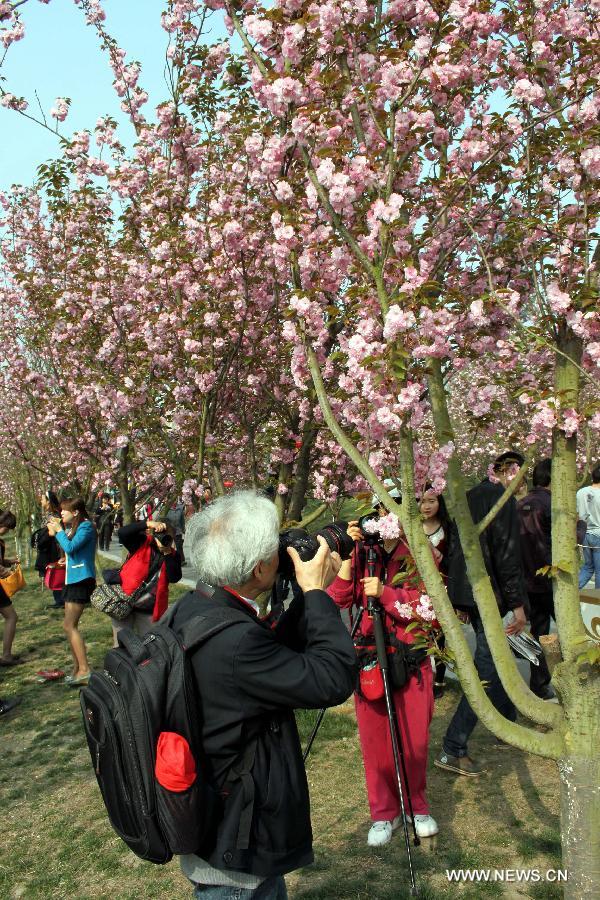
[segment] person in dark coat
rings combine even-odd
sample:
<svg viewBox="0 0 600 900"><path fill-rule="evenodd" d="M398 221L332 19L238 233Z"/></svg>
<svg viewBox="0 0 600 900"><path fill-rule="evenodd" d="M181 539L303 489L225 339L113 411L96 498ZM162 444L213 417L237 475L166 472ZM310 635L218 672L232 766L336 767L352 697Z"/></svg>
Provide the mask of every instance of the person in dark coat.
<svg viewBox="0 0 600 900"><path fill-rule="evenodd" d="M511 496L480 536L483 558L496 598L501 616L512 610L515 620L505 628L508 633L519 633L525 627L527 619L525 608L527 593L521 561L518 512L515 500ZM464 556L456 529L452 529L448 558L448 594L453 605L459 612L467 612L476 637L475 666L492 703L510 721L516 721L516 709L504 690L495 666L468 578ZM433 762L438 768L472 777L482 775L483 771L468 755L468 740L478 720L467 699L463 696L446 731L442 752ZM524 461L524 457L516 451L509 451L498 456L493 465L493 475L485 479L466 494L474 523L480 522L495 505Z"/></svg>
<svg viewBox="0 0 600 900"><path fill-rule="evenodd" d="M95 511L94 520L99 539L99 550L109 550L114 527L114 518L115 514L109 493L104 493L101 498L101 502Z"/></svg>
<svg viewBox="0 0 600 900"><path fill-rule="evenodd" d="M42 526L31 535L31 548L37 551L34 566L41 580L45 577L46 569L48 565L65 560L64 554L55 536L49 534L47 525L50 518L55 517L60 518L61 508L58 496L52 490L46 490L40 499L40 504L42 512ZM53 590L54 602L46 608L50 609L59 609L64 610L63 589Z"/></svg>
<svg viewBox="0 0 600 900"><path fill-rule="evenodd" d="M210 835L195 854L180 857L183 871L195 886L193 895L201 900L248 898L286 900L285 874L313 862L308 786L293 709L339 705L352 694L356 675L356 656L350 636L332 599L324 592L342 563L338 555L331 553L322 537L319 550L312 560L302 563L294 549L289 550L303 595L277 623L260 616L257 598L272 588L279 568L279 522L274 504L252 490L222 496L191 519L187 530L191 559L203 583L213 587L212 596L193 591L178 601L172 625L177 630L193 617L228 608L242 613L243 621L226 628L191 655L201 712L206 771L220 793L220 804ZM231 775L242 767L248 774L242 779Z"/></svg>
<svg viewBox="0 0 600 900"><path fill-rule="evenodd" d="M547 575L535 574L542 568L552 564L551 534L551 458L545 458L538 462L534 468L532 479L532 490L518 502L522 559L529 601L531 632L536 639L549 633L551 619L555 618L552 584L552 579ZM539 665L530 665L530 689L542 699L551 700L556 694L550 685L550 673L544 655L539 658Z"/></svg>

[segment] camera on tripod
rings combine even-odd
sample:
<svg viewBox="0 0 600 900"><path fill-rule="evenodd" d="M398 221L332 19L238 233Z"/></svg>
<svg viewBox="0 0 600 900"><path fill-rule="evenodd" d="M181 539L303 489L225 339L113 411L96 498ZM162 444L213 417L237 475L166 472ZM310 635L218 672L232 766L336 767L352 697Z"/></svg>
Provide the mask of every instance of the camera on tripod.
<svg viewBox="0 0 600 900"><path fill-rule="evenodd" d="M354 548L354 542L347 532L348 524L342 521L338 521L324 527L313 535L303 529L288 529L280 534L279 543L279 562L278 571L284 579L291 580L294 576L294 568L292 560L287 551L287 547L293 547L303 561L308 561L315 556L320 546L317 538L320 534L325 540L331 551L339 554L342 560L349 559Z"/></svg>

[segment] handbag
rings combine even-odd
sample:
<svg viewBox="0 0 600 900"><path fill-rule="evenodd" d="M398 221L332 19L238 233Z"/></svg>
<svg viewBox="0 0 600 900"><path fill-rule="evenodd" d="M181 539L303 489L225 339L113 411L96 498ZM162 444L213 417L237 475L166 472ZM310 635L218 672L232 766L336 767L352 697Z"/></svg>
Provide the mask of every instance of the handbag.
<svg viewBox="0 0 600 900"><path fill-rule="evenodd" d="M66 579L66 567L57 563L51 563L46 566L44 578L44 585L52 591L62 590L64 588Z"/></svg>
<svg viewBox="0 0 600 900"><path fill-rule="evenodd" d="M25 587L26 583L19 563L17 563L12 570L9 575L4 578L0 578L0 584L9 598L13 596L18 591Z"/></svg>
<svg viewBox="0 0 600 900"><path fill-rule="evenodd" d="M130 596L126 595L121 585L109 584L104 583L97 586L91 596L91 605L98 610L116 619L123 620L132 612L133 606L131 601L134 599L135 594Z"/></svg>
<svg viewBox="0 0 600 900"><path fill-rule="evenodd" d="M142 598L147 594L158 574L163 561L158 553L149 570L148 576L131 595L127 595L120 584L110 583L99 584L91 595L91 605L100 611L118 620L122 620L128 617Z"/></svg>

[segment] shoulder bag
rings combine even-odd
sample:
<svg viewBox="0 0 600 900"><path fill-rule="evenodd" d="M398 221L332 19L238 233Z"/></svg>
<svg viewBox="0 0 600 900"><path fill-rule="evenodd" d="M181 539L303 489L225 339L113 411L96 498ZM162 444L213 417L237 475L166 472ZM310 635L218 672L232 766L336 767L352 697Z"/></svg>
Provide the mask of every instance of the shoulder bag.
<svg viewBox="0 0 600 900"><path fill-rule="evenodd" d="M64 562L62 563L51 563L46 566L44 578L44 585L49 589L53 591L61 590L64 588L66 579L66 567Z"/></svg>
<svg viewBox="0 0 600 900"><path fill-rule="evenodd" d="M104 583L97 586L91 596L91 603L94 608L116 619L121 620L127 618L136 607L141 598L149 591L158 577L161 565L164 560L159 551L152 562L147 577L131 595L127 595L120 584Z"/></svg>
<svg viewBox="0 0 600 900"><path fill-rule="evenodd" d="M4 578L0 578L0 584L9 598L13 596L18 591L25 587L26 583L19 562L13 568L9 575Z"/></svg>

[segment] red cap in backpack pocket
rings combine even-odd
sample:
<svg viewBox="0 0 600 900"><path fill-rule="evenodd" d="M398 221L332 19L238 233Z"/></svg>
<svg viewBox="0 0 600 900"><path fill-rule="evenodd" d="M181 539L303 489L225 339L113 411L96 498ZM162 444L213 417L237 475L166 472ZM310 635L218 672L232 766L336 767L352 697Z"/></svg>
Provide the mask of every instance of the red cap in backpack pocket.
<svg viewBox="0 0 600 900"><path fill-rule="evenodd" d="M382 675L379 663L376 661L366 667L360 670L360 692L365 699L370 700L376 700L381 699L384 695L384 688Z"/></svg>
<svg viewBox="0 0 600 900"><path fill-rule="evenodd" d="M158 782L166 789L175 792L183 792L193 785L196 779L196 765L187 740L177 733L171 732L161 732L157 744L155 771L155 776Z"/></svg>

